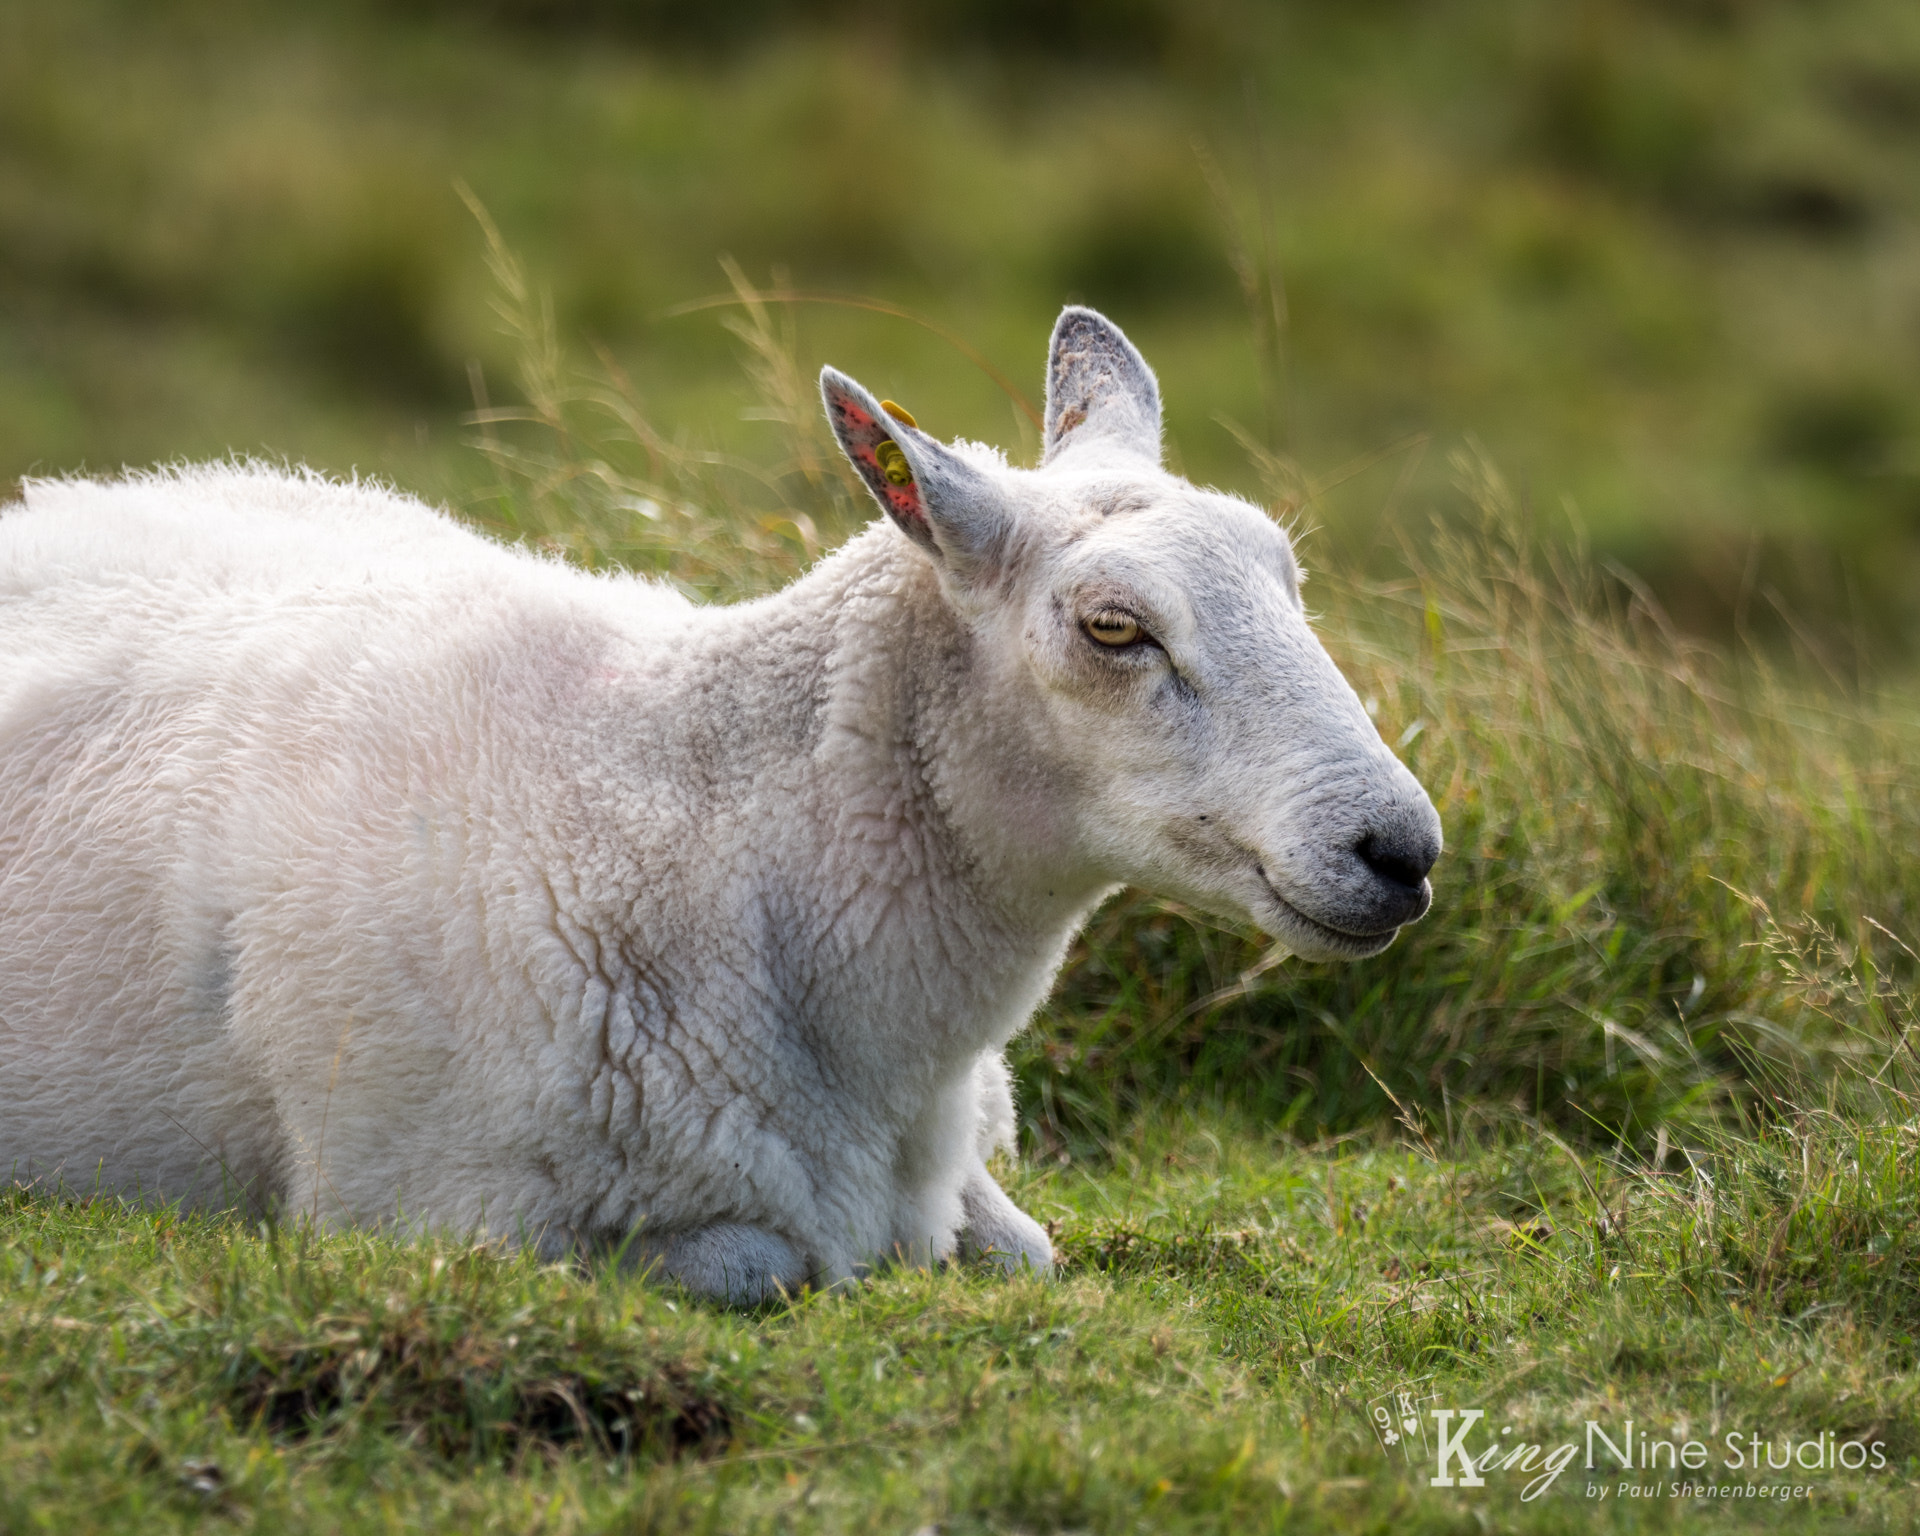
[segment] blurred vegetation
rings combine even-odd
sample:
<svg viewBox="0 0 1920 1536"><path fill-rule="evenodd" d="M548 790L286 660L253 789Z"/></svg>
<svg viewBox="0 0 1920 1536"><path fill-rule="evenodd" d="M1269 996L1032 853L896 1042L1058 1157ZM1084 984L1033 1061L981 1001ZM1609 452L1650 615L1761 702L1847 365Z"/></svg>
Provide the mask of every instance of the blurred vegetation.
<svg viewBox="0 0 1920 1536"><path fill-rule="evenodd" d="M721 456L762 453L766 425L742 416L734 343L712 316L674 308L726 287L720 254L762 286L866 295L919 313L965 338L1016 381L1036 378L1045 328L1063 298L1085 298L1128 325L1164 377L1176 457L1195 478L1270 492L1243 439L1288 463L1321 557L1383 576L1435 510L1472 521L1445 463L1469 432L1508 470L1522 500L1641 572L1683 629L1787 638L1786 609L1836 668L1920 636L1910 599L1920 560L1920 12L1904 0L1652 0L1062 3L950 0L884 11L821 0L694 7L644 0L319 0L296 8L210 0L16 0L0 53L0 477L244 450L376 473L463 502L475 489L460 416L504 389L518 355L489 312L480 238L452 186L468 182L551 293L556 331L569 355L604 347L668 444ZM882 313L812 305L792 311L801 372L829 357L902 400L938 429L1032 449L1032 434L995 385L933 333Z"/></svg>

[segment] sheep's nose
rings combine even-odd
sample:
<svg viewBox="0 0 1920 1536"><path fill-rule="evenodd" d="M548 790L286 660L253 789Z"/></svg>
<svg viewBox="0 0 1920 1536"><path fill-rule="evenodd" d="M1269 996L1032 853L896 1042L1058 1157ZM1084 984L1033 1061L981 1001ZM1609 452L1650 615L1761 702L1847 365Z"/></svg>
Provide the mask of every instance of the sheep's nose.
<svg viewBox="0 0 1920 1536"><path fill-rule="evenodd" d="M1438 820L1428 805L1397 807L1394 812L1377 820L1355 843L1353 850L1357 858L1382 882L1409 892L1419 891L1439 855L1441 842Z"/></svg>

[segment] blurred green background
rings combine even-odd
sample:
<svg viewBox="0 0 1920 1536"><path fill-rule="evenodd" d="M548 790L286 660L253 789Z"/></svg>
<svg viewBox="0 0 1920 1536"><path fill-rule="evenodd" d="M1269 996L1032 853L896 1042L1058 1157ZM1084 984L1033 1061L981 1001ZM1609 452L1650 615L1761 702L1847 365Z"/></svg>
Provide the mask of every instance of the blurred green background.
<svg viewBox="0 0 1920 1536"><path fill-rule="evenodd" d="M0 478L247 451L379 474L434 498L467 499L488 472L461 425L479 379L496 402L511 395L515 348L492 315L481 233L454 190L468 183L552 298L562 344L585 361L603 346L663 424L690 442L754 449L737 343L712 312L669 312L725 288L723 252L758 282L887 300L952 329L1036 398L1047 326L1062 300L1092 302L1127 326L1162 376L1176 462L1195 478L1257 491L1248 441L1298 466L1312 559L1379 562L1453 506L1447 451L1474 436L1517 484L1542 529L1576 531L1646 575L1688 628L1782 630L1785 606L1818 648L1898 654L1920 637L1920 7L1907 0L1070 0L935 0L910 6L590 0L3 0L0 15ZM871 312L810 305L793 311L802 358L833 361L913 408L926 426L1032 453L1033 431L991 380L930 331Z"/></svg>

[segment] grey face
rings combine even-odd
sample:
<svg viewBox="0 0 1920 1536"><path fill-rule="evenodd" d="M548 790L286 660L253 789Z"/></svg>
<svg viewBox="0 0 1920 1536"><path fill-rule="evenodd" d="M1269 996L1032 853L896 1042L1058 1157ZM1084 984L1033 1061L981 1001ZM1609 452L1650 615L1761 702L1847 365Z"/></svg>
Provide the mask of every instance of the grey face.
<svg viewBox="0 0 1920 1536"><path fill-rule="evenodd" d="M996 675L1024 677L1022 729L1067 791L1080 853L1102 877L1148 887L1225 916L1250 920L1303 958L1356 958L1376 953L1431 903L1427 876L1441 849L1440 819L1416 780L1393 756L1309 627L1301 605L1298 569L1284 533L1253 506L1166 475L1158 465L1159 404L1151 372L1113 326L1087 311L1069 310L1056 330L1050 367L1047 453L1038 471L1013 471L886 420L863 390L831 373L824 379L830 415L882 504L941 564L946 584L997 658ZM868 469L874 445L859 442L860 415L897 441L914 473L905 488Z"/></svg>

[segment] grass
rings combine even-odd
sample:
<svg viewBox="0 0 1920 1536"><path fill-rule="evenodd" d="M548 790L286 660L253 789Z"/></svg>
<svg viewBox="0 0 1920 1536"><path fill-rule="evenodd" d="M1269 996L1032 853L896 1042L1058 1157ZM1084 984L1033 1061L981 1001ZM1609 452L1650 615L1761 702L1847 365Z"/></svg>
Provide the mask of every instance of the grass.
<svg viewBox="0 0 1920 1536"><path fill-rule="evenodd" d="M296 1231L12 1192L0 1207L0 1529L175 1529L229 1522L279 1530L947 1530L1665 1529L1693 1517L1685 1501L1591 1499L1588 1483L1663 1480L1570 1467L1544 1495L1523 1502L1524 1480L1491 1472L1481 1491L1441 1490L1373 1439L1369 1405L1399 1385L1547 1448L1584 1439L1586 1421L1711 1445L1716 1479L1733 1485L1725 1436L1878 1442L1884 1469L1797 1475L1814 1497L1782 1507L1724 1506L1727 1523L1830 1529L1907 1528L1920 1513L1920 1406L1913 1373L1920 1314L1919 1162L1914 1121L1854 1126L1821 1114L1692 1149L1679 1171L1518 1138L1461 1143L1437 1159L1380 1135L1307 1149L1234 1115L1169 1113L1135 1121L1103 1167L1005 1169L1022 1202L1052 1221L1067 1265L1059 1281L909 1272L754 1314L728 1314L623 1275L541 1267L524 1254Z"/></svg>
<svg viewBox="0 0 1920 1536"><path fill-rule="evenodd" d="M1435 874L1437 920L1413 928L1383 959L1363 967L1278 966L1255 936L1230 936L1159 903L1126 901L1095 920L1043 1033L1027 1038L1018 1061L1048 1134L1104 1136L1136 1106L1194 1084L1216 1087L1311 1135L1370 1122L1415 1104L1429 1126L1477 1110L1557 1123L1568 1134L1653 1139L1662 1124L1711 1121L1811 1055L1854 1052L1878 1025L1870 1010L1844 1022L1810 1008L1805 979L1780 960L1824 933L1858 973L1911 977L1920 880L1903 850L1920 811L1920 782L1910 768L1915 719L1906 699L1742 653L1727 655L1685 640L1633 574L1541 546L1523 508L1484 460L1460 465L1485 521L1470 537L1441 532L1397 582L1361 582L1317 575L1307 588L1332 651L1441 808L1449 850Z"/></svg>

